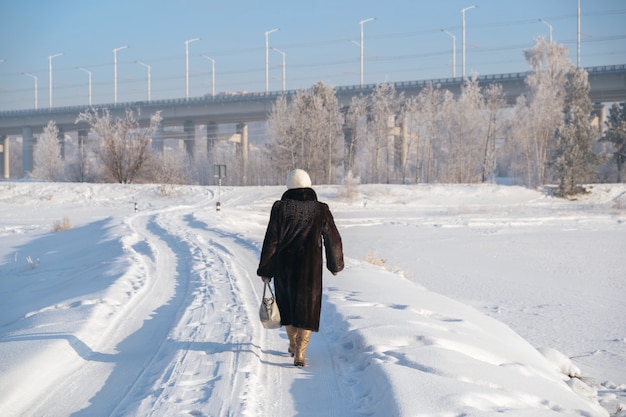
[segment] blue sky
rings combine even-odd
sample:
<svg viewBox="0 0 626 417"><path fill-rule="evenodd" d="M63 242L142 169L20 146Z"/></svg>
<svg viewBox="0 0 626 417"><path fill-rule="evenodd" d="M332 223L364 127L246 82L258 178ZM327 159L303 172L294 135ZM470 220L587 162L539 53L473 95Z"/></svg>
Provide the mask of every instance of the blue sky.
<svg viewBox="0 0 626 417"><path fill-rule="evenodd" d="M364 24L364 83L444 78L452 76L452 38L440 30L445 29L456 36L456 76L462 71L462 9L474 4L478 8L466 11L466 73L491 74L527 71L522 50L531 47L536 36L549 36L549 27L538 20L543 19L553 27L554 40L569 47L572 61L576 62L577 0L447 0L439 1L363 0L353 1L323 0L291 1L129 0L123 1L23 0L0 3L0 84L0 111L34 108L34 79L22 73L30 73L38 78L38 108L49 107L49 55L64 54L52 59L53 107L88 104L88 74L76 68L81 67L91 72L93 104L114 102L113 49L128 45L128 49L118 50L118 102L146 101L148 69L136 61L151 65L151 100L185 97L185 41L196 38L200 40L189 44L189 96L194 97L211 93L211 62L202 55L215 59L215 91L265 91L265 32L275 28L281 29L269 35L270 46L286 53L286 89L303 89L320 80L335 86L360 84L360 74L360 21L372 17L377 19ZM626 64L626 0L581 0L581 66ZM282 89L282 54L270 49L269 91Z"/></svg>

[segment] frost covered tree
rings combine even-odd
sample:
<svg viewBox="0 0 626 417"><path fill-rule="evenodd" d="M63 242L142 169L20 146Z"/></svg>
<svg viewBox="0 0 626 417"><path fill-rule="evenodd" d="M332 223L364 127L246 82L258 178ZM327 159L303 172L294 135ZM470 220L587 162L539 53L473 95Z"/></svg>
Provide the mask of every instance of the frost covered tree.
<svg viewBox="0 0 626 417"><path fill-rule="evenodd" d="M409 158L413 161L414 177L415 183L424 182L429 182L434 179L434 170L436 166L434 158L434 152L442 124L442 111L445 95L451 93L442 90L437 86L429 84L415 97L407 99L404 107L405 111L404 119L407 126L407 149Z"/></svg>
<svg viewBox="0 0 626 417"><path fill-rule="evenodd" d="M298 151L297 140L295 133L292 127L293 123L290 118L291 109L284 94L276 100L268 117L267 126L267 134L269 141L266 145L266 153L271 167L279 173L288 172L291 167L298 166L301 162ZM296 98L301 93L296 93Z"/></svg>
<svg viewBox="0 0 626 417"><path fill-rule="evenodd" d="M485 116L487 120L487 125L485 143L483 155L483 162L481 180L483 182L492 182L495 178L497 164L496 153L496 142L497 136L501 129L503 122L498 117L506 103L502 87L500 84L490 84L486 89L484 94L485 104Z"/></svg>
<svg viewBox="0 0 626 417"><path fill-rule="evenodd" d="M435 163L433 150L441 129L443 104L446 102L446 97L451 100L452 94L448 91L441 91L440 87L435 87L431 84L418 95L420 112L422 117L420 140L417 147L418 153L416 156L416 182L430 182L434 179Z"/></svg>
<svg viewBox="0 0 626 417"><path fill-rule="evenodd" d="M553 42L549 42L541 37L536 40L533 48L525 51L525 57L531 68L531 72L526 76L526 81L529 91L524 100L519 100L515 111L517 120L514 132L515 137L512 142L517 150L517 154L522 160L519 166L523 168L527 185L535 186L544 184L552 179L551 164L551 156L555 147L555 132L563 124L563 111L566 92L565 87L567 74L575 69L568 57L568 49L564 46Z"/></svg>
<svg viewBox="0 0 626 417"><path fill-rule="evenodd" d="M85 135L85 138L79 134L76 152L71 159L66 161L68 179L71 181L80 182L88 182L96 180L99 175L99 168L94 161L94 154L91 149L92 144Z"/></svg>
<svg viewBox="0 0 626 417"><path fill-rule="evenodd" d="M148 162L148 168L149 172L147 176L150 180L161 184L161 193L168 194L172 185L179 184L188 184L192 176L191 162L188 153L183 149L167 149L162 152L154 155Z"/></svg>
<svg viewBox="0 0 626 417"><path fill-rule="evenodd" d="M596 167L600 161L598 156L591 150L596 138L596 133L590 122L592 105L589 95L589 85L587 72L583 69L572 71L567 75L565 105L565 114L564 125L557 133L555 169L556 175L559 181L558 194L562 196L568 196L584 192L583 184L594 179Z"/></svg>
<svg viewBox="0 0 626 417"><path fill-rule="evenodd" d="M361 94L352 98L351 103L345 117L345 123L344 128L348 132L344 132L345 142L344 172L350 173L354 172L358 175L361 171L356 165L356 158L364 143L364 139L366 135L366 126L365 126L367 110L367 97Z"/></svg>
<svg viewBox="0 0 626 417"><path fill-rule="evenodd" d="M402 94L397 93L393 84L384 83L376 86L370 98L369 113L367 127L367 146L369 153L371 164L371 172L370 176L371 182L379 182L384 179L388 184L391 179L391 171L399 167L395 151L398 145L395 141L392 131L396 125L397 117L400 112L401 105L404 99ZM385 177L381 176L381 170L385 170Z"/></svg>
<svg viewBox="0 0 626 417"><path fill-rule="evenodd" d="M322 162L317 170L319 177L324 180L329 184L333 183L334 169L343 163L343 156L341 145L343 142L343 117L340 111L339 104L334 88L321 82L319 82L312 87L312 95L318 99L314 102L317 104L311 108L315 111L311 116L313 123L312 130L316 139L313 140L320 145L323 151Z"/></svg>
<svg viewBox="0 0 626 417"><path fill-rule="evenodd" d="M484 125L482 121L484 102L477 79L467 79L462 87L460 96L455 101L453 97L448 96L442 107L443 111L442 117L444 121L441 144L438 148L437 158L440 169L440 181L452 183L469 183L478 181L482 170L482 142Z"/></svg>
<svg viewBox="0 0 626 417"><path fill-rule="evenodd" d="M68 169L72 180L79 182L84 182L88 179L89 173L89 160L87 146L85 143L81 143L79 142L76 155L73 161L68 165Z"/></svg>
<svg viewBox="0 0 626 417"><path fill-rule="evenodd" d="M417 97L411 97L406 100L403 106L403 113L402 117L403 123L402 127L405 138L403 145L402 176L402 184L407 181L409 166L412 161L415 165L415 182L418 183L419 172L418 168L421 155L421 142L422 136L420 131L421 127L421 111L419 98L419 94Z"/></svg>
<svg viewBox="0 0 626 417"><path fill-rule="evenodd" d="M606 122L607 130L603 140L611 141L615 148L614 157L617 167L617 182L621 183L623 179L622 175L624 164L626 160L626 102L614 103L609 109L609 114Z"/></svg>
<svg viewBox="0 0 626 417"><path fill-rule="evenodd" d="M51 181L56 181L62 179L64 166L61 154L61 145L58 138L59 130L54 121L49 121L42 134L39 138L33 149L33 154L34 168L31 174L35 178Z"/></svg>
<svg viewBox="0 0 626 417"><path fill-rule="evenodd" d="M331 184L335 169L342 161L341 139L343 135L342 125L343 121L334 89L321 82L314 85L311 89L298 91L289 102L286 97L280 97L275 103L269 116L267 125L269 141L266 146L267 154L275 169L284 173L296 167L306 170L316 182L326 181Z"/></svg>
<svg viewBox="0 0 626 417"><path fill-rule="evenodd" d="M103 164L104 169L111 180L124 184L133 182L150 156L150 143L160 124L161 120L160 112L157 112L150 117L150 124L148 128L142 128L139 122L140 110L135 111L127 109L123 118L113 118L108 109L99 110L91 109L78 115L77 122L82 121L88 123L91 129L101 140L95 151Z"/></svg>

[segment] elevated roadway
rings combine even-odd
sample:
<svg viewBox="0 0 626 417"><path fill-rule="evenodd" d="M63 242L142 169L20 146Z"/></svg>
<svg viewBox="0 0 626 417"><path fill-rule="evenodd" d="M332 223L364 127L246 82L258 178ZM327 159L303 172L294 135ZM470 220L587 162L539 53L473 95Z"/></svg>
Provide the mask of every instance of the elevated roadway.
<svg viewBox="0 0 626 417"><path fill-rule="evenodd" d="M160 110L162 117L161 127L182 126L184 131L183 135L187 152L193 156L196 125L206 124L207 150L210 152L215 141L219 140L218 128L220 124L237 124L237 141L241 144L244 172L247 164L248 123L266 120L276 99L281 95L293 96L297 92L293 90L288 92L254 93L198 97L187 99L176 99L126 103L96 105L95 108L108 108L113 117L123 117L127 108L141 109L139 122L147 126L151 115ZM87 105L46 109L5 111L0 113L0 171L5 179L9 177L9 136L22 135L22 170L24 175L33 169L33 150L36 134L41 133L50 120L54 120L59 130L59 138L64 156L64 138L66 132L77 131L79 143L88 137L89 126L84 123L75 123L79 114L87 110ZM588 67L591 100L595 103L602 103L626 100L626 65ZM508 103L513 104L526 90L525 80L527 73L478 76L479 85L483 87L493 83L501 84ZM409 97L418 95L428 84L437 85L458 95L464 82L461 77L455 78L400 82L393 83L396 91ZM336 87L336 93L340 106L347 108L355 95L372 93L377 85ZM162 129L153 140L152 144L155 149L162 149L166 135ZM601 114L603 106L597 106Z"/></svg>
<svg viewBox="0 0 626 417"><path fill-rule="evenodd" d="M217 125L231 123L245 123L265 120L270 112L277 97L283 94L290 96L296 94L295 90L284 92L248 93L199 97L187 99L175 99L95 105L94 108L108 108L114 116L122 116L126 108L141 108L141 122L147 125L151 114L160 111L163 118L162 125L166 127L213 123ZM75 121L80 113L86 110L88 106L73 106L48 109L6 111L0 112L0 135L21 135L25 127L30 128L33 134L40 133L50 120L54 120L59 128L65 132L87 129L86 125L76 125ZM602 103L626 100L626 65L589 67L590 97L593 103ZM525 80L527 73L506 74L479 76L478 81L482 87L492 83L501 84L509 104L513 104L520 95L526 91ZM393 83L397 92L403 92L406 97L414 96L431 83L451 91L455 95L459 94L462 84L462 78L453 78L416 81L397 82ZM348 106L355 95L373 93L376 84L363 85L336 87L336 95L342 107Z"/></svg>

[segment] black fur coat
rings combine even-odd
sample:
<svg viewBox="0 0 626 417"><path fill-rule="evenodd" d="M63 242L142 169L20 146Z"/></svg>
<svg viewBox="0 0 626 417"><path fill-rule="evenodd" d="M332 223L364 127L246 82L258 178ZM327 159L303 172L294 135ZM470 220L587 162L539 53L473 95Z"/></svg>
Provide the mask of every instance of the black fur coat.
<svg viewBox="0 0 626 417"><path fill-rule="evenodd" d="M322 296L322 243L325 249L327 267L333 274L341 271L344 266L341 237L335 225L333 217L327 204L318 201L315 191L311 188L288 189L283 195L281 199L273 204L269 222L264 240L257 274L262 277L273 277L277 302L281 315L282 324L315 331L319 330Z"/></svg>

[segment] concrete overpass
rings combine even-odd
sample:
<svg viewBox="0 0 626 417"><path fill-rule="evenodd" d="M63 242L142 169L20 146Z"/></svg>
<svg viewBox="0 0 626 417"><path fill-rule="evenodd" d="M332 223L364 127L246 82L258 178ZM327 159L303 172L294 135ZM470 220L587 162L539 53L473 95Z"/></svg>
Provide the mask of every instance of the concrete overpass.
<svg viewBox="0 0 626 417"><path fill-rule="evenodd" d="M127 108L141 108L141 123L147 125L151 114L161 110L163 127L183 126L190 138L196 125L207 124L207 138L215 140L217 136L217 125L235 123L239 124L238 133L247 136L247 123L266 120L277 97L283 95L292 96L298 91L292 90L287 92L247 93L198 97L187 99L175 99L99 105L92 106L98 108L108 108L113 116L122 117ZM80 135L86 135L89 128L86 124L75 124L78 114L86 110L88 106L74 106L48 109L6 111L0 112L0 146L8 150L8 135L19 135L23 137L25 171L32 169L32 151L33 135L40 133L50 120L54 120L62 134L69 131L78 131ZM593 103L613 102L626 100L626 64L588 68L590 87L590 97ZM492 83L501 84L505 93L509 104L513 104L520 95L526 91L525 80L527 73L505 74L478 76L479 84L483 87ZM431 83L459 95L463 81L461 77L452 78L416 81L397 82L393 83L397 92L403 92L406 97L415 96ZM348 107L354 95L373 93L376 84L369 84L362 87L357 85L337 87L336 94L341 106ZM0 163L6 169L8 162L8 152L3 152Z"/></svg>

